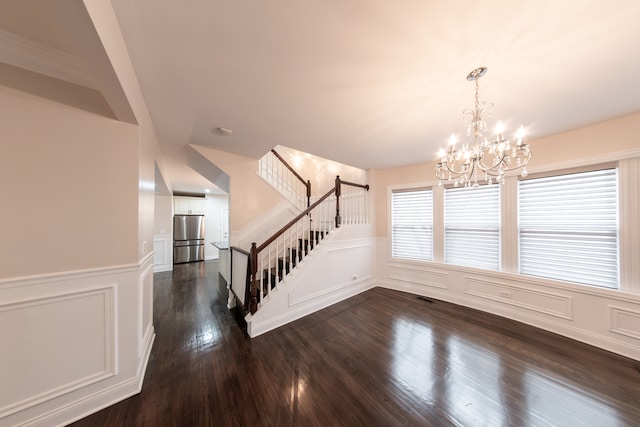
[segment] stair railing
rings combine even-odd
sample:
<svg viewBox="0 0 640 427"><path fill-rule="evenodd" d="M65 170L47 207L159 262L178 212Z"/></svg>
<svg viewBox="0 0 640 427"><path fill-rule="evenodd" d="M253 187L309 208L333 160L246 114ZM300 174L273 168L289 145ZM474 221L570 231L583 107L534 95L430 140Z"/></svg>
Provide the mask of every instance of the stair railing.
<svg viewBox="0 0 640 427"><path fill-rule="evenodd" d="M273 149L260 159L258 174L262 177L278 191L295 204L302 209L310 206L311 188L311 184L309 180L305 181L281 155Z"/></svg>
<svg viewBox="0 0 640 427"><path fill-rule="evenodd" d="M245 301L245 310L255 313L258 307L285 276L289 274L297 264L306 258L312 249L316 247L324 237L343 224L355 224L366 223L368 213L366 196L369 186L343 181L337 176L335 182L335 186L273 235L260 245L252 243L249 260L249 273L247 279L247 287L250 291L248 297ZM343 193L343 185L359 189L355 192L351 191ZM341 199L343 204L343 212L340 207ZM355 212L350 211L355 207Z"/></svg>

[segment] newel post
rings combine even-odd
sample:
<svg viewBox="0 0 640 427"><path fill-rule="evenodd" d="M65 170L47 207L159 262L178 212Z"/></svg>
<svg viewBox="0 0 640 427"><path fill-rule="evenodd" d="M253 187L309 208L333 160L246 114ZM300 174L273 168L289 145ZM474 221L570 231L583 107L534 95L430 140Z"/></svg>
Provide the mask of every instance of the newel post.
<svg viewBox="0 0 640 427"><path fill-rule="evenodd" d="M307 205L307 209L310 205L311 189L311 184L310 180L307 180L306 187Z"/></svg>
<svg viewBox="0 0 640 427"><path fill-rule="evenodd" d="M257 279L257 246L254 241L251 246L250 253L250 292L250 311L253 315L257 310Z"/></svg>
<svg viewBox="0 0 640 427"><path fill-rule="evenodd" d="M340 205L341 185L341 181L339 176L336 176L335 183L336 206L336 210L335 223L336 228L340 227L341 223L340 209Z"/></svg>

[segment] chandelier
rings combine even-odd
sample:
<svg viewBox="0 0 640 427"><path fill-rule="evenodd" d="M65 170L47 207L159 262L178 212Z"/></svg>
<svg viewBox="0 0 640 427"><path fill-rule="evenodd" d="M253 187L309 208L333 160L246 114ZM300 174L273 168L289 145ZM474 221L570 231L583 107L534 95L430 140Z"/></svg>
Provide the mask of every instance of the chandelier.
<svg viewBox="0 0 640 427"><path fill-rule="evenodd" d="M470 72L467 76L467 80L475 82L475 109L464 109L463 114L467 137L458 150L456 146L457 139L453 133L450 138L448 150L441 149L439 153L439 161L436 167L436 176L439 181L438 185L442 187L442 181L453 181L453 186L478 187L481 180L490 185L494 182L503 183L505 172L516 169L522 168L521 176L526 177L527 173L526 166L531 159L532 155L528 144L523 143L525 132L523 125L518 129L515 144L503 137L504 127L501 121L496 125L496 137L491 142L485 135L488 128L484 118L490 116L493 104L480 102L478 81L487 71L487 67L480 67Z"/></svg>

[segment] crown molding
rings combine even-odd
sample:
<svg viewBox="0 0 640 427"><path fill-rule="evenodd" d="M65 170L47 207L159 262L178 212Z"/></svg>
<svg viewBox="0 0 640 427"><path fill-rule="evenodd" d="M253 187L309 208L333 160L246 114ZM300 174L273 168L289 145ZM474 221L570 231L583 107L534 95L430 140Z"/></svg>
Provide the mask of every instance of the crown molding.
<svg viewBox="0 0 640 427"><path fill-rule="evenodd" d="M0 62L59 79L71 83L94 89L98 89L89 72L89 68L83 59L75 55L23 37L5 30L0 29Z"/></svg>

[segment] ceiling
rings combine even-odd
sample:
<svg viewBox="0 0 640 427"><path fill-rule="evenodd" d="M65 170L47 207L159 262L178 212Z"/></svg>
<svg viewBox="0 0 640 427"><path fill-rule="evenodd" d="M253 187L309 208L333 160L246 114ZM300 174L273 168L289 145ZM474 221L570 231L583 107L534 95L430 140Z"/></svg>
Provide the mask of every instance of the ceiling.
<svg viewBox="0 0 640 427"><path fill-rule="evenodd" d="M495 105L492 120L502 119L509 131L524 123L530 140L619 116L640 111L640 59L635 44L640 38L640 3L636 0L497 0L473 3L466 0L324 0L255 2L211 0L111 0L159 138L169 182L175 191L199 191L212 185L186 166L186 145L195 144L256 158L278 144L361 168L385 168L431 161L452 132L463 134L462 110L473 105L474 87L465 76L480 65L488 67L488 74L480 80L480 98ZM63 25L40 22L52 13L45 0L28 0L29 5L9 12L16 16L21 10L31 24L19 28L4 10L0 17L1 28L64 50L73 43ZM214 131L218 126L234 130L228 137ZM44 13L33 13L34 3L39 3Z"/></svg>

